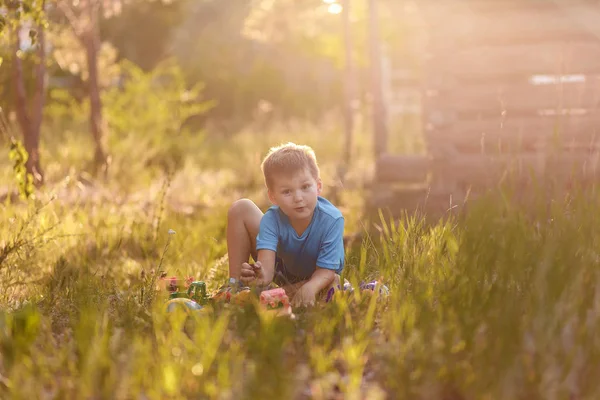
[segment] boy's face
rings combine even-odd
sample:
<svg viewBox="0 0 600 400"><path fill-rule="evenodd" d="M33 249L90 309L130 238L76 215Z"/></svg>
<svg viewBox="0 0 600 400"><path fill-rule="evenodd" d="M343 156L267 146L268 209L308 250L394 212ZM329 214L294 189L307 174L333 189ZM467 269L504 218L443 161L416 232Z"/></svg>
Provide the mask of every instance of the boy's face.
<svg viewBox="0 0 600 400"><path fill-rule="evenodd" d="M313 213L317 203L317 197L321 194L322 186L321 179L315 179L307 168L289 175L277 175L273 177L273 185L268 191L269 198L272 203L278 206L288 217L292 221L299 221L312 218Z"/></svg>

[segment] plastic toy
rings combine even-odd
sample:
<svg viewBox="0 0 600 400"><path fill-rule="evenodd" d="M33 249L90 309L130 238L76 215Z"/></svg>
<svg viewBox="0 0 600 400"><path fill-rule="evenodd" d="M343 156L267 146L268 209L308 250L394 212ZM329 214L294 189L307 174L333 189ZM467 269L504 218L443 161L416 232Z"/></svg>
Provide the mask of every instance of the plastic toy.
<svg viewBox="0 0 600 400"><path fill-rule="evenodd" d="M200 311L204 308L195 301L187 298L174 298L167 301L166 306L166 311L169 313L177 312L178 310L182 311L191 316L194 312Z"/></svg>
<svg viewBox="0 0 600 400"><path fill-rule="evenodd" d="M235 304L241 306L251 303L253 295L253 293L249 287L246 287L234 293L230 293L230 303Z"/></svg>
<svg viewBox="0 0 600 400"><path fill-rule="evenodd" d="M361 291L366 292L364 291L368 291L375 292L377 288L378 290L379 295L384 296L389 296L390 292L389 288L387 286L376 280L373 281L365 283L361 283L359 287Z"/></svg>
<svg viewBox="0 0 600 400"><path fill-rule="evenodd" d="M359 286L359 291L363 294L367 296L372 296L376 294L382 297L386 297L390 295L390 291L388 287L380 282L376 280L368 282L361 282ZM337 285L337 287L331 287L328 291L325 298L325 302L328 303L332 301L336 293L340 292L344 292L353 293L354 289L350 283L346 281L343 286Z"/></svg>
<svg viewBox="0 0 600 400"><path fill-rule="evenodd" d="M237 306L243 306L249 304L258 296L260 305L265 309L279 315L293 316L290 300L283 288L279 288L263 290L243 286L234 279L230 279L229 284L222 287L212 296L208 294L205 282L201 281L193 281L192 277L183 280L174 277L162 278L159 286L170 292L166 304L167 313L182 309L189 314L205 309L205 306L212 306L228 303ZM377 295L381 297L386 297L390 295L389 287L376 280L368 282L361 282L358 289L363 294L367 296ZM355 288L346 280L343 285L338 285L329 289L325 296L325 303L330 303L338 292L353 293ZM205 310L213 309L210 307Z"/></svg>
<svg viewBox="0 0 600 400"><path fill-rule="evenodd" d="M244 292L251 289L250 288L241 286L241 282L231 277L228 282L229 284L222 287L218 289L217 293L212 296L212 300L217 303L229 303L232 299L235 296L239 293Z"/></svg>
<svg viewBox="0 0 600 400"><path fill-rule="evenodd" d="M202 306L195 301L188 298L180 297L171 299L166 302L165 309L166 313L171 316L184 316L183 323L181 327L183 332L187 335L189 339L193 340L194 334L197 324L206 312L210 312L211 309Z"/></svg>
<svg viewBox="0 0 600 400"><path fill-rule="evenodd" d="M249 287L242 287L238 281L230 279L229 285L221 288L212 296L208 296L205 282L201 281L194 281L190 278L183 280L173 277L168 278L162 278L158 288L169 292L169 299L166 303L167 312L172 312L180 308L184 309L189 314L194 311L202 310L203 306L229 303L239 306L250 304L255 296L259 296L260 302L267 310L275 310L279 313L291 315L291 308L288 296L282 288L261 291L253 290Z"/></svg>
<svg viewBox="0 0 600 400"><path fill-rule="evenodd" d="M190 278L185 280L186 291L180 291L180 285L176 282L181 282L174 277L168 278L168 285L163 285L169 292L169 299L184 298L190 299L202 305L209 303L210 299L207 294L205 281L191 281Z"/></svg>
<svg viewBox="0 0 600 400"><path fill-rule="evenodd" d="M333 296L334 296L336 292L346 292L351 293L355 290L354 289L350 283L346 281L343 286L337 285L337 287L331 287L328 291L326 295L325 302L327 303L333 300Z"/></svg>
<svg viewBox="0 0 600 400"><path fill-rule="evenodd" d="M161 290L165 290L171 292L175 292L181 289L186 288L194 281L193 277L189 277L184 279L179 279L174 276L170 277L166 277L165 273L159 280L157 284L157 289Z"/></svg>
<svg viewBox="0 0 600 400"><path fill-rule="evenodd" d="M292 311L289 299L284 289L280 288L273 289L264 291L260 294L260 304L268 310L273 310L279 315L292 315Z"/></svg>

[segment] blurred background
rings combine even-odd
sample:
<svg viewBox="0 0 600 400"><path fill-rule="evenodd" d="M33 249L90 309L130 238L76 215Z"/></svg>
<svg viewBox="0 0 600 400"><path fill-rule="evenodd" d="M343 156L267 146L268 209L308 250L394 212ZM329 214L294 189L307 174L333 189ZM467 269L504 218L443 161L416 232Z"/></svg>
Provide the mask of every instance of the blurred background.
<svg viewBox="0 0 600 400"><path fill-rule="evenodd" d="M50 1L32 0L19 3L6 1L0 11L2 17L0 95L3 148L15 138L29 154L25 163L34 187L53 185L67 178L82 185L114 188L126 193L165 177L186 180L185 185L206 186L199 174L208 169L223 176L243 165L240 184L245 190L259 179L259 162L270 146L289 140L314 145L330 187L339 187L341 181L354 180L355 188L369 174L374 154L374 119L387 120L380 103L395 96L395 118L390 125L406 133L400 141L393 137L388 146L395 151L422 152L418 131L419 98L407 83L413 78L418 66L419 21L414 3L388 0L352 2L341 0L142 0L73 0ZM0 192L5 198L18 189L15 179L15 151L0 154ZM402 62L396 69L406 76L401 94L394 94L391 78L391 53Z"/></svg>

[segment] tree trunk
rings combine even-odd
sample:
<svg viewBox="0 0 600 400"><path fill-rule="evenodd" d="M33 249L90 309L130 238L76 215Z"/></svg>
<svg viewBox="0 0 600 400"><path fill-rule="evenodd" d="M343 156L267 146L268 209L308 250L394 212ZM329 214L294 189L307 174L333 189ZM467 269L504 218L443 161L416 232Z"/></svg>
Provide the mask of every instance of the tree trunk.
<svg viewBox="0 0 600 400"><path fill-rule="evenodd" d="M383 98L382 83L382 60L379 29L379 21L377 5L377 0L369 0L369 31L371 75L371 93L373 105L373 119L375 147L375 154L376 158L385 153L387 145L387 127L386 118L387 120L385 105Z"/></svg>
<svg viewBox="0 0 600 400"><path fill-rule="evenodd" d="M346 171L350 162L352 146L355 117L354 103L355 99L355 82L353 56L353 43L351 34L350 9L350 4L351 0L342 0L343 10L343 31L345 54L345 77L344 86L345 90L344 97L344 115L345 139L343 156L344 168L343 174L340 178L343 180Z"/></svg>
<svg viewBox="0 0 600 400"><path fill-rule="evenodd" d="M103 143L103 129L102 106L100 95L100 91L98 73L98 54L100 46L100 37L99 39L97 8L90 4L88 10L91 22L89 29L84 35L83 40L86 49L86 53L88 70L88 87L90 103L90 127L95 145L94 163L96 168L106 172L107 162L107 157Z"/></svg>
<svg viewBox="0 0 600 400"><path fill-rule="evenodd" d="M353 136L355 117L354 105L355 93L355 83L353 59L353 45L351 33L350 6L350 0L342 0L343 11L341 16L342 18L345 67L343 83L344 92L343 99L343 105L344 137L342 162L337 167L337 182L330 194L332 202L336 204L340 202L339 192L345 185L347 171L348 171L351 158Z"/></svg>
<svg viewBox="0 0 600 400"><path fill-rule="evenodd" d="M45 105L47 76L46 71L46 40L44 27L41 24L38 28L38 43L39 47L38 49L39 63L36 69L36 90L34 95L32 125L35 132L37 132L35 145L39 148L39 141L43 116L43 110Z"/></svg>
<svg viewBox="0 0 600 400"><path fill-rule="evenodd" d="M28 109L27 94L24 79L22 59L18 56L21 46L20 35L20 25L18 25L13 32L14 36L14 57L13 68L16 102L16 109L17 117L23 136L24 147L28 154L28 158L26 164L27 172L33 175L34 185L38 186L42 185L44 180L43 172L40 164L39 149L41 118L41 110L36 109L36 114L32 120ZM36 83L36 91L41 91L35 93L36 101L36 106L43 106L44 91L44 82L43 77L45 70L44 58L43 55L37 68L37 79L42 73L41 86L39 79ZM44 50L44 46L40 44L40 55ZM39 39L43 41L43 36Z"/></svg>
<svg viewBox="0 0 600 400"><path fill-rule="evenodd" d="M34 173L34 181L43 184L44 180L44 176L40 164L39 153L39 149L41 133L41 128L43 117L43 110L45 105L46 93L46 37L44 27L40 24L38 27L38 64L36 68L36 87L34 97L31 125L32 133L31 138L32 142L32 146L35 150L35 157L33 169L39 174L39 179L35 179L36 175Z"/></svg>

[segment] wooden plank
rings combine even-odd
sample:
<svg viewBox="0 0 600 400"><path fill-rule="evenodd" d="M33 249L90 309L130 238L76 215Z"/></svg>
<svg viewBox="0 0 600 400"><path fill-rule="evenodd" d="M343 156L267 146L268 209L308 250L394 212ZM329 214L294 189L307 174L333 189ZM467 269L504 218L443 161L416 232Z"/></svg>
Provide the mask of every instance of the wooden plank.
<svg viewBox="0 0 600 400"><path fill-rule="evenodd" d="M546 117L520 118L516 118L509 115L503 118L479 120L468 120L460 121L460 129L470 132L481 133L490 131L490 130L502 132L513 130L520 130L543 131L549 134L554 133L562 134L571 133L582 134L591 130L594 131L600 130L600 113L594 113L585 115Z"/></svg>
<svg viewBox="0 0 600 400"><path fill-rule="evenodd" d="M492 187L497 184L504 175L508 176L526 178L530 176L540 176L544 173L545 163L545 158L543 154L530 153L523 154L518 157L510 156L499 156L493 157L481 155L462 155L453 160L447 160L433 167L440 179L454 180L459 186L470 185L481 187Z"/></svg>
<svg viewBox="0 0 600 400"><path fill-rule="evenodd" d="M504 84L498 83L467 85L451 90L444 90L428 96L426 103L430 108L443 108L449 110L463 111L482 110L496 110L501 114L510 114L510 110L528 110L551 109L558 107L584 109L600 109L600 76L589 78L582 76L572 76L573 79L586 80L585 82L579 82L556 84L535 84L531 83L519 84L510 83Z"/></svg>
<svg viewBox="0 0 600 400"><path fill-rule="evenodd" d="M534 180L540 182L547 180L552 181L581 180L592 181L600 183L600 152L593 155L577 154L562 154L550 156L540 153L528 153L519 157L507 156L491 157L487 156L463 155L453 160L436 161L433 166L434 175L432 179L437 185L439 194L445 189L449 192L456 192L471 187L475 194L483 189L495 187L502 181L511 182L515 184L530 182Z"/></svg>
<svg viewBox="0 0 600 400"><path fill-rule="evenodd" d="M432 8L423 13L431 31L430 40L435 47L442 47L448 44L452 46L461 46L469 44L492 44L547 41L553 39L577 39L593 40L598 37L597 29L593 29L593 24L583 23L581 17L596 12L593 7L581 7L574 12L570 6L558 6L550 0L544 0L539 2L475 1L470 2L464 1L444 2L445 7Z"/></svg>
<svg viewBox="0 0 600 400"><path fill-rule="evenodd" d="M588 113L583 115L565 116L540 116L528 118L518 118L508 114L503 117L475 120L476 119L455 120L453 124L447 128L431 129L425 132L426 138L430 141L435 143L451 140L470 140L475 138L479 141L482 137L489 138L495 138L511 140L515 137L528 136L533 136L541 138L548 138L555 137L572 140L574 139L578 142L587 143L600 139L600 113Z"/></svg>
<svg viewBox="0 0 600 400"><path fill-rule="evenodd" d="M586 155L561 154L553 156L547 158L545 181L546 185L566 191L576 188L585 189L596 186L600 186L600 166L598 161L598 155L590 157Z"/></svg>
<svg viewBox="0 0 600 400"><path fill-rule="evenodd" d="M465 132L459 129L449 129L445 130L436 130L428 135L428 141L430 144L431 153L443 157L450 157L451 154L458 156L462 154L480 154L484 155L509 154L524 152L532 152L537 150L543 140L539 135L527 135L524 130L499 130L497 134L486 132L479 133L469 132ZM438 143L443 143L441 149Z"/></svg>
<svg viewBox="0 0 600 400"><path fill-rule="evenodd" d="M375 185L373 188L369 197L368 202L369 207L376 208L385 207L398 202L402 207L413 208L424 200L428 192L427 188L407 189L393 189L386 185Z"/></svg>
<svg viewBox="0 0 600 400"><path fill-rule="evenodd" d="M521 25L527 24L527 21L541 23L539 17L544 13L548 13L566 17L564 22L568 21L573 25L586 31L596 37L600 39L600 26L598 23L600 16L600 9L592 2L585 0L504 0L500 1L496 0L457 0L456 2L463 5L463 11L467 7L474 14L482 15L487 14L495 19L502 16L508 12L513 14L517 12L523 15L528 11L531 12ZM555 21L559 26L561 21ZM451 4L453 0L450 0L447 4Z"/></svg>
<svg viewBox="0 0 600 400"><path fill-rule="evenodd" d="M563 153L547 156L546 161L546 169L549 176L566 178L573 177L573 178L592 177L600 179L600 153L591 154L587 154L584 152L573 152L569 153Z"/></svg>
<svg viewBox="0 0 600 400"><path fill-rule="evenodd" d="M421 85L422 96L424 100L438 96L440 92L446 92L459 89L466 86L491 86L493 90L501 86L521 85L524 86L536 85L541 86L550 86L571 85L579 83L597 83L600 79L600 72L580 73L551 74L541 73L520 73L507 70L501 73L489 74L482 74L478 73L469 75L452 73L438 66L424 66L429 71L424 76Z"/></svg>
<svg viewBox="0 0 600 400"><path fill-rule="evenodd" d="M423 182L427 180L430 164L430 160L428 156L408 155L394 155L386 154L379 157L376 161L376 168L375 179L377 183L390 182L404 182L408 183L415 182Z"/></svg>
<svg viewBox="0 0 600 400"><path fill-rule="evenodd" d="M434 22L441 23L449 19L448 16L459 17L462 15L493 15L500 16L505 14L524 13L530 11L534 12L533 17L536 14L553 12L554 13L560 12L562 8L553 3L552 0L446 0L442 2L438 0L421 0L417 5L424 20L428 22Z"/></svg>
<svg viewBox="0 0 600 400"><path fill-rule="evenodd" d="M379 222L379 217L378 212L381 210L385 218L396 218L400 217L407 212L411 214L422 207L426 198L427 190L409 190L399 191L391 190L387 187L380 187L371 192L365 204L367 212L367 218L371 219L375 222Z"/></svg>
<svg viewBox="0 0 600 400"><path fill-rule="evenodd" d="M583 2L579 2L572 0L552 0L553 3L558 6L561 10L567 14L572 21L576 22L578 26L584 28L596 38L600 39L600 24L597 23L600 19L600 9L595 5Z"/></svg>
<svg viewBox="0 0 600 400"><path fill-rule="evenodd" d="M565 12L565 6L571 7L575 5L584 7L588 11L593 11L595 7L593 4L578 3L578 0L449 0L449 4L461 5L463 8L467 7L474 13L493 15L501 15L505 13L509 13L529 11L536 12Z"/></svg>
<svg viewBox="0 0 600 400"><path fill-rule="evenodd" d="M426 215L430 217L438 218L453 212L458 212L463 204L465 199L464 193L441 193L435 194L428 190L414 190L394 191L383 188L381 190L373 192L366 202L367 215L373 220L377 222L379 217L377 211L381 209L385 217L391 216L394 218L401 218L406 212L410 215L416 212Z"/></svg>
<svg viewBox="0 0 600 400"><path fill-rule="evenodd" d="M545 43L532 43L497 46L488 45L484 46L459 47L451 46L446 52L435 55L428 63L427 74L432 75L448 73L460 78L465 76L469 77L475 75L483 77L514 75L553 74L589 74L600 73L600 42L565 42L556 41Z"/></svg>
<svg viewBox="0 0 600 400"><path fill-rule="evenodd" d="M570 131L574 129L578 132L589 132L586 123L577 121L598 121L599 115L598 110L570 109L511 110L509 114L500 110L452 111L441 107L435 108L425 103L423 110L423 130L426 134L437 130L453 128L460 124L457 129L466 130L477 130L481 132L488 129L505 127L507 123L513 126L527 127L534 121L539 121L539 129L544 129L559 133ZM538 127L537 123L534 123L533 127Z"/></svg>
<svg viewBox="0 0 600 400"><path fill-rule="evenodd" d="M600 147L600 122L598 118L562 120L558 119L553 122L546 118L515 120L508 118L504 123L490 120L486 121L466 121L445 129L436 129L426 132L426 139L432 154L440 156L451 154L490 154L535 151L555 145L562 149L577 149L592 150Z"/></svg>

